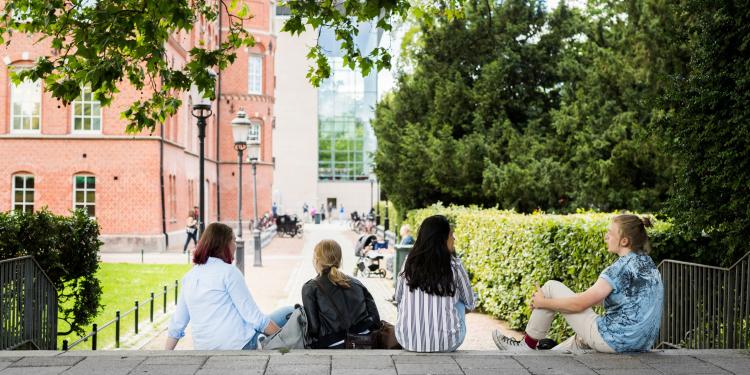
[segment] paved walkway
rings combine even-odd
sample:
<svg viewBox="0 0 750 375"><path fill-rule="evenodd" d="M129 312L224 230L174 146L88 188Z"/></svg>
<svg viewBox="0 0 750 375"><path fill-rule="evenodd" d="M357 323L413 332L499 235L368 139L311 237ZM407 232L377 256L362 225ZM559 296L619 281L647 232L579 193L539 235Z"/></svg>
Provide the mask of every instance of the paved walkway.
<svg viewBox="0 0 750 375"><path fill-rule="evenodd" d="M519 354L498 351L488 352L477 351L427 355L395 351L318 350L314 351L299 351L283 354L277 352L249 351L206 352L196 351L171 352L157 351L54 352L0 352L0 375L32 374L37 375L86 375L105 374L128 375L135 374L198 375L269 375L284 374L329 375L464 374L468 375L491 374L496 375L515 374L631 375L702 374L750 374L750 354L746 351L717 350L711 351L669 351L631 355L594 353L571 355L563 355L546 352L535 352Z"/></svg>

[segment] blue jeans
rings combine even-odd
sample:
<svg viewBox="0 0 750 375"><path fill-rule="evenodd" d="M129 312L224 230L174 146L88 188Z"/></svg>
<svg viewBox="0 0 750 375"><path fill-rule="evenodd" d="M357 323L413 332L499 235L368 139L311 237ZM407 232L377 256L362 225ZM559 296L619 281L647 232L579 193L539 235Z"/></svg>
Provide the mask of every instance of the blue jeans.
<svg viewBox="0 0 750 375"><path fill-rule="evenodd" d="M458 349L463 342L466 336L466 324L465 320L466 312L466 308L464 303L460 301L455 304L455 308L458 314L460 326L459 334L459 338L454 347L446 352L452 352Z"/></svg>
<svg viewBox="0 0 750 375"><path fill-rule="evenodd" d="M285 325L294 309L294 306L287 306L278 309L272 312L269 316L270 320L274 322L277 326L282 327ZM257 331L253 336L248 342L241 350L253 350L257 349L257 344L259 335L264 332L255 330Z"/></svg>

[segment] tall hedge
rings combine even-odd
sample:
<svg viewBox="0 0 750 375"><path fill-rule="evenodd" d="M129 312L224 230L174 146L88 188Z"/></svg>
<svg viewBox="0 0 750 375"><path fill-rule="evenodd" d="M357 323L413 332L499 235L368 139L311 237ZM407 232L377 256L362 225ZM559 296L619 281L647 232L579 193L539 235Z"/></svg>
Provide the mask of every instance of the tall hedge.
<svg viewBox="0 0 750 375"><path fill-rule="evenodd" d="M99 238L100 229L96 221L87 216L83 211L75 211L69 216L54 215L46 209L32 213L10 212L0 213L0 260L32 255L55 284L58 298L58 318L68 323L68 327L58 327L61 335L73 332L82 333L84 327L90 323L98 312L101 293L101 286L95 275L98 269L98 251L102 244Z"/></svg>
<svg viewBox="0 0 750 375"><path fill-rule="evenodd" d="M607 252L603 237L614 214L584 213L567 215L521 214L509 211L434 205L428 208L410 211L407 220L415 230L426 217L436 214L446 215L453 224L457 250L472 279L472 284L479 297L479 306L483 311L508 322L514 329L524 329L531 312L527 304L536 283L541 285L548 280L559 280L576 292L581 292L593 284L604 269L616 260L616 256ZM655 261L671 251L667 248L681 242L671 232L672 224L657 220L649 232L653 239ZM557 317L549 336L559 340L572 334L562 319Z"/></svg>

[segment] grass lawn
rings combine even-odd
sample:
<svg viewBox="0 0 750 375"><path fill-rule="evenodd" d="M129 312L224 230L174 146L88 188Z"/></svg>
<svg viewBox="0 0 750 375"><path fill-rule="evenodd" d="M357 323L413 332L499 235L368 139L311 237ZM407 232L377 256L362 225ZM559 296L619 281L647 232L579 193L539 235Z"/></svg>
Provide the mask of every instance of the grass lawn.
<svg viewBox="0 0 750 375"><path fill-rule="evenodd" d="M163 303L162 291L165 284L169 289L167 303L168 308L174 305L174 292L173 288L175 280L179 280L192 266L187 264L135 264L113 263L100 263L100 268L96 275L102 285L101 311L94 321L100 327L105 323L115 318L117 309L123 314L134 306L134 301L138 300L141 306L139 314L139 333L149 322L149 300L151 291L155 293L154 310L154 319L162 315ZM97 341L97 350L115 343L115 323L108 327L98 334ZM120 337L134 333L134 312L121 319ZM62 349L62 341L66 338L70 344L80 337L75 334L64 336L58 336L58 349ZM81 343L71 350L91 350L91 340ZM62 330L67 329L67 324L60 321L58 329ZM92 332L92 326L87 326L86 332Z"/></svg>

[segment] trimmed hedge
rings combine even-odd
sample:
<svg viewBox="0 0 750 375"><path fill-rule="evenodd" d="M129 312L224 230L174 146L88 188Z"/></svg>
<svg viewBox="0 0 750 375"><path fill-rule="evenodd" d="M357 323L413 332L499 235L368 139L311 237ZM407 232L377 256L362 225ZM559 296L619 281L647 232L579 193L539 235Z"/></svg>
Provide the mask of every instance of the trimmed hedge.
<svg viewBox="0 0 750 375"><path fill-rule="evenodd" d="M448 217L453 226L457 249L472 280L472 284L479 297L479 306L483 311L508 322L514 329L523 330L531 313L528 302L537 282L541 285L548 280L559 280L576 292L582 292L593 284L604 269L616 260L616 255L608 253L603 238L614 214L584 213L565 215L533 214L529 215L497 210L435 205L429 208L410 211L407 220L417 232L419 224L428 216L442 214ZM670 252L663 247L680 243L679 237L669 232L673 225L664 221L655 221L649 232L655 252L663 255ZM553 324L549 336L559 341L573 333L559 315Z"/></svg>

